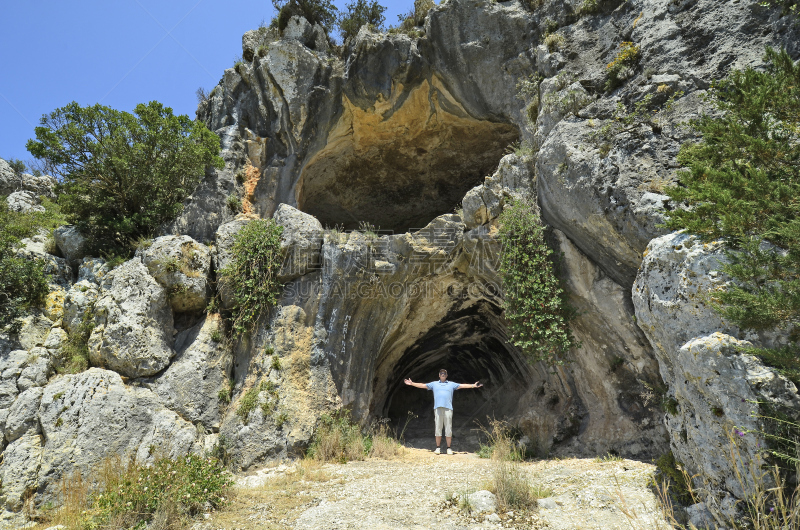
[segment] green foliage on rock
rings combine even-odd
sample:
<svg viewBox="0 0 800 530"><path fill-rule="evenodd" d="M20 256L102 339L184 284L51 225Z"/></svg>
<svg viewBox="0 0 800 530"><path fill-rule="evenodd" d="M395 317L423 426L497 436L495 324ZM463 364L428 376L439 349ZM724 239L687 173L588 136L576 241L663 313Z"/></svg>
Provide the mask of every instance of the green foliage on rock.
<svg viewBox="0 0 800 530"><path fill-rule="evenodd" d="M800 16L800 0L762 0L759 5L766 7L780 7L782 16L790 15Z"/></svg>
<svg viewBox="0 0 800 530"><path fill-rule="evenodd" d="M51 230L54 226L60 224L61 219L58 207L49 201L43 200L46 212L21 213L10 211L5 200L0 197L0 331L17 332L20 325L19 319L31 308L42 304L49 291L47 276L44 272L44 262L24 258L17 255L16 249L21 239L33 235L40 229Z"/></svg>
<svg viewBox="0 0 800 530"><path fill-rule="evenodd" d="M503 211L499 218L500 229L499 236L502 247L500 270L503 282L505 317L509 324L510 342L521 349L532 362L539 361L559 365L565 363L567 352L577 344L568 325L577 314L567 301L567 294L557 273L553 251L545 240L545 228L541 221L537 205L523 200L516 200L512 206Z"/></svg>
<svg viewBox="0 0 800 530"><path fill-rule="evenodd" d="M299 16L306 19L311 24L318 24L324 28L329 34L334 27L337 20L338 10L334 4L329 0L272 0L273 5L278 14L272 25L277 26L280 31L284 30L292 16Z"/></svg>
<svg viewBox="0 0 800 530"><path fill-rule="evenodd" d="M201 122L192 120L186 115L175 116L170 108L154 101L136 106L133 114L98 105L83 107L74 102L43 116L36 130L37 139L28 141L27 148L36 158L45 160L52 172L61 178L59 203L68 221L74 224L87 238L92 250L108 254L130 255L138 239L151 237L159 226L175 217L183 208L182 202L194 189L202 177L207 166L223 167L218 137Z"/></svg>
<svg viewBox="0 0 800 530"><path fill-rule="evenodd" d="M338 22L341 33L342 40L346 41L350 38L355 37L362 26L367 25L376 30L381 31L385 20L384 13L386 8L380 5L377 0L357 0L346 5L346 10L340 17Z"/></svg>
<svg viewBox="0 0 800 530"><path fill-rule="evenodd" d="M742 328L760 330L780 327L792 330L800 321L800 65L795 65L787 52L766 48L766 69L734 71L725 79L712 85L708 100L714 107L714 113L704 115L690 124L703 137L700 142L683 146L677 159L687 169L679 173L679 185L666 190L673 201L690 206L667 212L666 227L673 229L685 229L706 241L724 239L730 261L722 270L735 280L724 289L712 293L712 301L723 316ZM798 338L796 330L792 335L795 352Z"/></svg>
<svg viewBox="0 0 800 530"><path fill-rule="evenodd" d="M94 306L92 305L85 310L80 323L77 328L69 336L66 342L58 352L58 355L54 358L53 369L60 374L73 374L81 372L85 370L89 367L89 351L88 342L94 327Z"/></svg>
<svg viewBox="0 0 800 530"><path fill-rule="evenodd" d="M251 330L268 308L277 302L281 287L278 277L282 263L282 255L280 245L283 228L271 219L250 221L234 238L234 243L231 251L232 257L230 263L218 272L226 288L230 288L234 299L233 316L233 329L239 333Z"/></svg>

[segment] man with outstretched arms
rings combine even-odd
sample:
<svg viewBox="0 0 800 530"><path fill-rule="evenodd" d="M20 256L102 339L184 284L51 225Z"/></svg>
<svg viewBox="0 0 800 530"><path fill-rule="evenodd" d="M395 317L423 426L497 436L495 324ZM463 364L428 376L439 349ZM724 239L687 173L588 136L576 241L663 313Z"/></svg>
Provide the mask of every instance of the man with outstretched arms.
<svg viewBox="0 0 800 530"><path fill-rule="evenodd" d="M479 381L473 384L460 384L453 382L447 381L447 372L444 368L439 371L439 380L427 384L421 383L415 383L409 378L404 380L405 384L423 389L433 390L434 396L435 433L436 445L435 454L440 454L441 434L442 428L444 428L447 445L447 455L453 455L451 447L452 437L452 419L453 411L452 402L453 392L458 389L479 388L483 386Z"/></svg>

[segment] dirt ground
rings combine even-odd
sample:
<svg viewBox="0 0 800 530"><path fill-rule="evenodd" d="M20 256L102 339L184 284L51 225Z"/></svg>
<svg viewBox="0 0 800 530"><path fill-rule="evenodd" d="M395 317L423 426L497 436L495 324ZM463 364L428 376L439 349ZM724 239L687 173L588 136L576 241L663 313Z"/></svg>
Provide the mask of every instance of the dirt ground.
<svg viewBox="0 0 800 530"><path fill-rule="evenodd" d="M572 530L653 530L669 528L659 510L656 497L648 485L654 471L653 465L636 461L613 459L579 459L545 460L520 464L531 484L549 495L530 511L499 513L493 516L483 513L470 513L459 507L457 502L447 502L454 495L488 489L495 464L472 453L436 456L430 451L406 448L400 456L391 460L372 459L344 464L321 464L305 461L279 463L237 477L237 485L229 506L223 510L205 515L206 519L194 525L193 530L308 529L488 529L502 528Z"/></svg>

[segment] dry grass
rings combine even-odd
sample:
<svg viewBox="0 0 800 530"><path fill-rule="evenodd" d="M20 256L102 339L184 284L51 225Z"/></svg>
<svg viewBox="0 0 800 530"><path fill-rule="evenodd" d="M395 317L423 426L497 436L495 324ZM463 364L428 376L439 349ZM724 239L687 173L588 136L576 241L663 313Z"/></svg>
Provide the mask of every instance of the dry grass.
<svg viewBox="0 0 800 530"><path fill-rule="evenodd" d="M405 448L401 445L399 441L392 436L386 422L381 422L372 428L371 445L369 453L371 457L389 460L404 456L405 452Z"/></svg>

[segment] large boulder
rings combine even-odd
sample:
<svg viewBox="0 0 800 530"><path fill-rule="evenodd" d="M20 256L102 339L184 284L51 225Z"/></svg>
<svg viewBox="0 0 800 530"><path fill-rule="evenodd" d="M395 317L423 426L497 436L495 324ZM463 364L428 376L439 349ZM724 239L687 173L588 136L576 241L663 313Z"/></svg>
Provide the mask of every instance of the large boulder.
<svg viewBox="0 0 800 530"><path fill-rule="evenodd" d="M279 282L284 283L314 270L318 270L320 266L320 254L323 238L323 229L321 223L313 216L300 211L286 204L280 204L273 217L274 221L283 228L281 239L281 249L284 257L282 268L278 277Z"/></svg>
<svg viewBox="0 0 800 530"><path fill-rule="evenodd" d="M152 243L139 249L136 255L140 258L151 274L168 292L171 306L175 312L199 312L205 308L210 287L208 279L211 268L211 253L208 246L199 244L188 236L173 235L156 238Z"/></svg>
<svg viewBox="0 0 800 530"><path fill-rule="evenodd" d="M155 375L166 367L175 353L172 349L173 337L173 318L166 291L156 280L151 277L139 258L135 258L119 266L104 277L99 295L94 305L94 328L89 339L89 354L92 365L108 368L128 377L139 377Z"/></svg>
<svg viewBox="0 0 800 530"><path fill-rule="evenodd" d="M43 388L35 387L27 390L21 393L9 411L5 426L5 437L8 442L13 442L26 433L39 434L41 431L37 414L39 406L43 393Z"/></svg>
<svg viewBox="0 0 800 530"><path fill-rule="evenodd" d="M120 456L124 461L135 458L142 465L162 456L174 458L199 449L197 429L193 425L165 407L153 392L144 388L126 386L118 373L96 368L91 368L79 374L64 376L56 379L45 388L38 411L38 416L43 435L43 445L38 476L37 505L55 501L59 492L59 480L78 470L84 477L91 476L105 458ZM12 471L15 465L6 459L0 468L0 473Z"/></svg>
<svg viewBox="0 0 800 530"><path fill-rule="evenodd" d="M219 315L210 315L195 326L178 334L175 343L176 356L168 368L149 385L167 407L179 413L181 417L196 424L202 424L207 430L219 431L222 409L225 404L219 399L220 391L227 387L231 366L232 358L224 336L223 324Z"/></svg>
<svg viewBox="0 0 800 530"><path fill-rule="evenodd" d="M86 311L90 309L97 299L100 293L99 286L96 284L85 280L81 280L73 285L65 295L63 307L62 325L69 333L73 333L77 332Z"/></svg>
<svg viewBox="0 0 800 530"><path fill-rule="evenodd" d="M53 237L58 248L61 253L72 265L76 265L80 260L86 256L87 252L87 243L85 237L80 233L76 227L70 225L66 225L56 228L53 232Z"/></svg>
<svg viewBox="0 0 800 530"><path fill-rule="evenodd" d="M42 463L42 448L44 441L39 433L29 432L8 445L3 452L3 460L0 466L0 479L2 480L3 488L0 500L4 509L11 512L19 512L23 507L25 501L37 491L39 474ZM21 528L13 524L5 528ZM3 519L9 517L5 513Z"/></svg>

